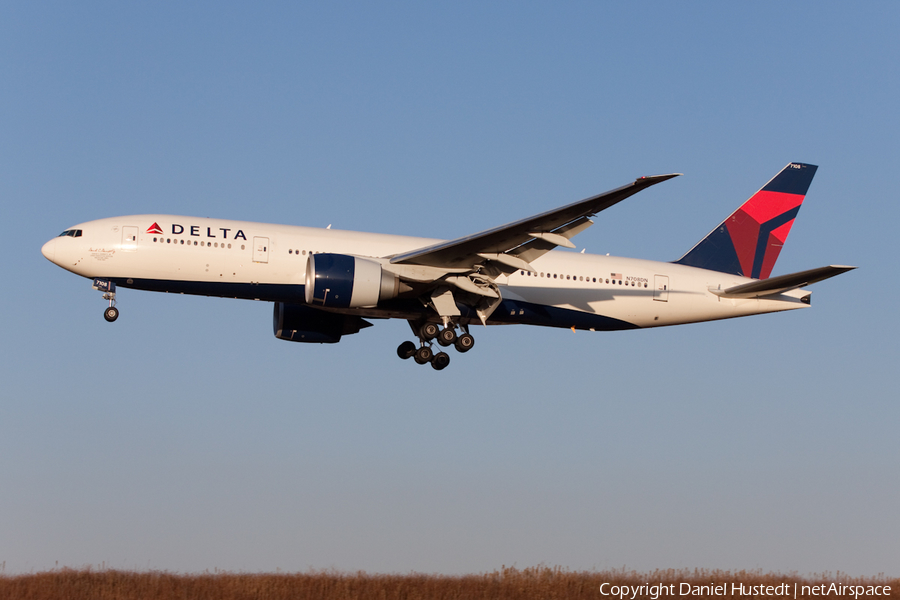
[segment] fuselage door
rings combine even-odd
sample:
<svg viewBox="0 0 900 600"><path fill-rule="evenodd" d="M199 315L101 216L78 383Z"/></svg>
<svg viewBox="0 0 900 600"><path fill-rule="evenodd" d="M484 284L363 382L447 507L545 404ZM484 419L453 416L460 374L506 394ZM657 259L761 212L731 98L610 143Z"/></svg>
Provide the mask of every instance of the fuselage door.
<svg viewBox="0 0 900 600"><path fill-rule="evenodd" d="M121 247L123 251L127 251L132 252L137 250L137 244L138 228L133 226L124 226L122 229L122 243Z"/></svg>
<svg viewBox="0 0 900 600"><path fill-rule="evenodd" d="M653 300L667 302L668 296L669 279L668 276L660 275L655 275L654 286L654 293Z"/></svg>
<svg viewBox="0 0 900 600"><path fill-rule="evenodd" d="M253 237L253 262L262 263L268 263L268 256L269 238L265 237Z"/></svg>

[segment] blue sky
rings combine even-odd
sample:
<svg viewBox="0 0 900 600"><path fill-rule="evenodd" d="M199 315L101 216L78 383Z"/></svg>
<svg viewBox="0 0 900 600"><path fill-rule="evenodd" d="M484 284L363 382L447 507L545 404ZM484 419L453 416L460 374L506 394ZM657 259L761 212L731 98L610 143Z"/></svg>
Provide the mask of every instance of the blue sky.
<svg viewBox="0 0 900 600"><path fill-rule="evenodd" d="M307 569L464 573L543 563L579 569L717 568L900 575L900 452L897 365L896 193L899 6L895 3L629 3L366 4L114 3L12 2L0 8L0 209L3 278L0 379L0 557L7 573L90 565L181 571ZM113 215L158 212L451 238L495 226L625 184L641 174L685 173L603 213L576 241L590 252L673 261L791 160L820 166L774 275L835 263L861 268L815 287L812 310L657 330L592 334L524 327L476 329L477 347L440 374L397 359L393 349L410 335L404 322L382 322L333 346L289 344L271 336L271 304L120 291L120 321L104 323L100 294L40 256L41 244L72 224Z"/></svg>

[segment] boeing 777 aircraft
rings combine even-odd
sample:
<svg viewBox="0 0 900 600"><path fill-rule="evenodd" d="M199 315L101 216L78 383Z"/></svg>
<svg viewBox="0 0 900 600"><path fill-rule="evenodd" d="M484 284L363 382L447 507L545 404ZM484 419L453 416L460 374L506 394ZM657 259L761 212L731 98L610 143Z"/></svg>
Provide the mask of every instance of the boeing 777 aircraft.
<svg viewBox="0 0 900 600"><path fill-rule="evenodd" d="M109 303L103 315L110 322L117 320L116 286L153 291L258 300L274 303L274 334L281 340L331 344L372 324L365 319L406 319L419 343L405 341L396 349L399 356L441 370L449 364L450 356L432 343L466 353L474 346L470 325L522 324L596 331L632 329L698 322L803 308L811 303L806 286L855 268L832 265L775 277L771 273L817 168L813 164L791 163L677 261L663 262L561 251L556 248L576 248L570 239L594 224L590 218L638 192L679 174L642 177L624 186L563 207L451 241L305 227L156 214L101 219L73 226L43 245L42 254L58 266L89 279Z"/></svg>

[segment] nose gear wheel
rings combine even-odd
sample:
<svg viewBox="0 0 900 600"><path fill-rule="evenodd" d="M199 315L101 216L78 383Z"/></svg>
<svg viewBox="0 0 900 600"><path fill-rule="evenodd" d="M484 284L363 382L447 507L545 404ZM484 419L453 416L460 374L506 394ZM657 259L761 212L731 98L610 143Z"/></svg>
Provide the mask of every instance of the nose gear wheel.
<svg viewBox="0 0 900 600"><path fill-rule="evenodd" d="M116 284L111 281L103 279L94 279L92 287L96 290L103 292L102 298L110 303L108 308L104 309L104 319L108 322L113 322L119 317L119 310L115 307L116 303Z"/></svg>

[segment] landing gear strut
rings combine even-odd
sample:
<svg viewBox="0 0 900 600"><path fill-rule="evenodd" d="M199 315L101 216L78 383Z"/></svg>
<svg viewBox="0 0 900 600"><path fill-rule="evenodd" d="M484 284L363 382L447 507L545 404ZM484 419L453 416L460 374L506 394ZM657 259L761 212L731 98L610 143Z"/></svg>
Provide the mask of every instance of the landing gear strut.
<svg viewBox="0 0 900 600"><path fill-rule="evenodd" d="M411 328L419 339L419 346L410 341L403 342L397 349L398 356L402 359L414 358L417 364L430 364L436 370L442 370L450 364L450 356L445 352L433 353L432 344L435 339L443 347L453 346L461 353L468 352L474 345L474 337L468 333L468 328L463 325L459 326L464 332L457 336L456 325L448 322L445 327L441 328L435 323L426 323L419 325L410 322Z"/></svg>
<svg viewBox="0 0 900 600"><path fill-rule="evenodd" d="M102 298L109 301L109 306L104 311L104 319L108 322L113 322L119 317L119 310L115 307L116 301L116 286L114 282L103 279L94 279L92 288L104 292Z"/></svg>

